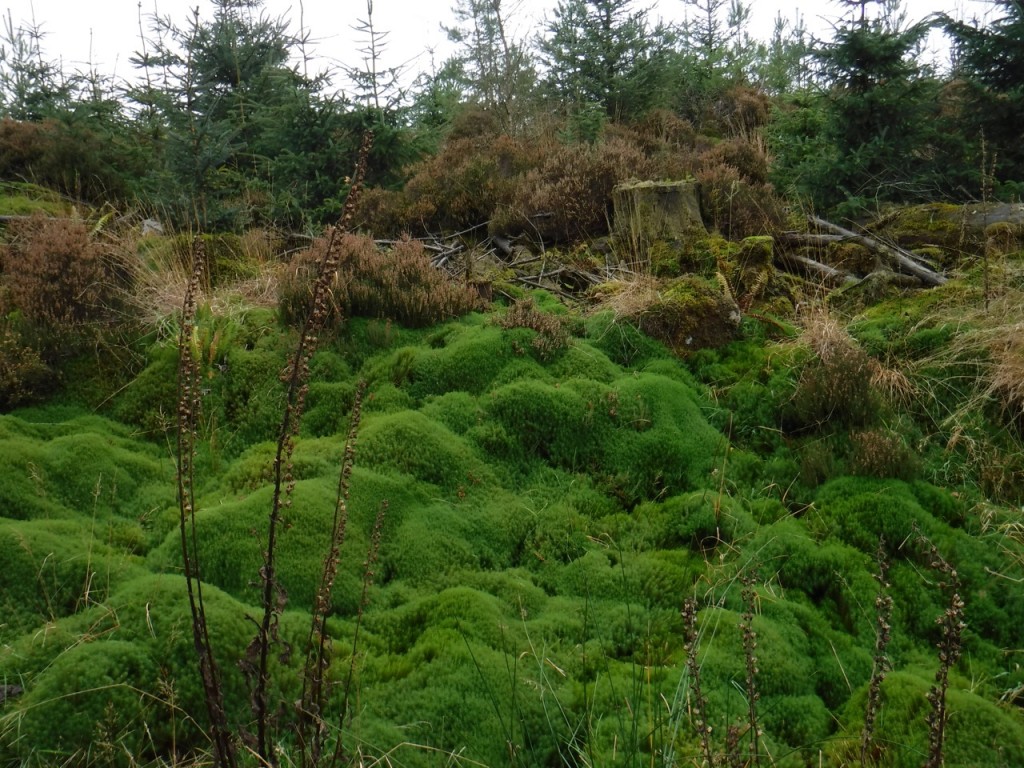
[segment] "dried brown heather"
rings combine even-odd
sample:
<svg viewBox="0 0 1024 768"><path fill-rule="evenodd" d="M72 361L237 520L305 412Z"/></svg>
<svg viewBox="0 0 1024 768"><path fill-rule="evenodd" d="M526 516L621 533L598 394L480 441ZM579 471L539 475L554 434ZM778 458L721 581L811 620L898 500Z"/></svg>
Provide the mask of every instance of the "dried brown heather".
<svg viewBox="0 0 1024 768"><path fill-rule="evenodd" d="M710 740L712 728L707 719L707 701L702 689L700 665L698 659L699 642L697 628L697 617L698 607L696 599L691 597L685 600L682 610L684 630L684 650L686 654L686 665L692 681L691 686L692 695L690 706L693 722L700 739L705 766L713 766L715 762Z"/></svg>
<svg viewBox="0 0 1024 768"><path fill-rule="evenodd" d="M890 640L893 600L887 593L888 558L886 553L884 537L880 537L876 557L879 571L875 576L879 582L879 593L875 599L876 615L876 633L872 672L868 690L868 697L861 739L861 761L863 765L876 764L879 756L872 750L875 721L881 705L881 686L886 674L891 667L886 652Z"/></svg>
<svg viewBox="0 0 1024 768"><path fill-rule="evenodd" d="M504 329L527 328L535 331L538 335L532 340L532 345L543 359L547 359L557 352L567 347L571 337L560 317L540 311L531 297L515 300L498 323Z"/></svg>
<svg viewBox="0 0 1024 768"><path fill-rule="evenodd" d="M193 354L192 333L196 312L196 301L205 263L205 255L201 238L194 241L192 273L184 296L178 343L179 357L178 380L177 439L177 492L179 508L179 524L184 573L192 621L194 643L199 662L201 680L210 723L216 765L233 767L237 763L234 747L227 725L220 677L212 649L204 606L195 521L194 473L195 443L201 402L199 365Z"/></svg>
<svg viewBox="0 0 1024 768"><path fill-rule="evenodd" d="M948 718L946 703L949 670L958 663L962 649L962 633L966 626L963 620L964 603L960 594L960 584L957 572L941 555L931 541L919 531L918 539L929 559L929 566L940 575L939 587L948 597L947 609L935 620L941 629L941 637L937 646L939 650L939 667L936 673L935 682L927 696L931 708L927 718L929 729L929 743L927 759L924 768L940 768L944 763L944 749L945 729Z"/></svg>

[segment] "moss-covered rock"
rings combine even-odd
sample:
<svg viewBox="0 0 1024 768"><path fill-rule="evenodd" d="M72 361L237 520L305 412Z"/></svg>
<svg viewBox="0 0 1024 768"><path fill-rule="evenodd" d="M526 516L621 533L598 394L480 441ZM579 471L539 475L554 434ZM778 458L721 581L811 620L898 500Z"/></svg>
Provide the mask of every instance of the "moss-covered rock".
<svg viewBox="0 0 1024 768"><path fill-rule="evenodd" d="M734 299L723 290L721 285L713 281L697 277L682 277L668 283L655 303L643 309L636 318L641 329L647 334L664 342L678 354L684 354L701 348L721 346L734 339L738 331L741 315Z"/></svg>

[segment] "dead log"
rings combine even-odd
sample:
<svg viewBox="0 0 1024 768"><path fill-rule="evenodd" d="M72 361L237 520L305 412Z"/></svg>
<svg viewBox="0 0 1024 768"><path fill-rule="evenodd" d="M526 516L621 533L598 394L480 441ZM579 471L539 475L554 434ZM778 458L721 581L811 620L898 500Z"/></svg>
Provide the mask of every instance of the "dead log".
<svg viewBox="0 0 1024 768"><path fill-rule="evenodd" d="M827 232L844 237L848 240L863 246L887 260L890 264L891 271L897 271L912 275L928 286L940 286L946 283L947 279L942 275L922 265L914 258L912 254L900 248L882 242L870 236L854 232L817 217L811 216L807 218L811 224Z"/></svg>

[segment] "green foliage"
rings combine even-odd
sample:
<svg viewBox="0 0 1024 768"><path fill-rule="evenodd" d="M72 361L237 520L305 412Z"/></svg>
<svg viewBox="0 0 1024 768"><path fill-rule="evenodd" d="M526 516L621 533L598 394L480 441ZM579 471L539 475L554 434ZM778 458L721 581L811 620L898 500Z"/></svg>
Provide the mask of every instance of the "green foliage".
<svg viewBox="0 0 1024 768"><path fill-rule="evenodd" d="M803 372L844 348L868 356L848 335L823 325L799 343L774 344L758 333L677 361L661 345L607 311L579 321L546 294L536 293L508 314L474 315L419 331L363 319L347 324L311 361L306 424L296 436L277 552L277 575L287 600L279 632L294 650L303 648L337 497L342 442L357 377L370 380L347 495L348 520L327 625L334 653L327 678L336 685L352 674L356 706L344 736L367 754L432 766L440 749L493 765L515 758L525 764L635 764L673 748L676 763L700 754L687 706L694 696L678 604L688 593L701 596L698 657L716 754L724 756L728 729L747 716L739 576L756 568L757 708L766 748L782 766L826 759L852 762L874 653L875 551L884 533L890 562L886 591L893 599L890 679L911 675L915 684L884 691L877 735L895 765L926 745L925 696L945 600L914 537L917 525L957 570L965 606L964 667L952 671L951 699L976 727L979 754L988 762L997 726L1012 735L1023 728L1017 711L993 703L1019 683L1019 673L1002 649L1020 647L1024 608L1014 510L977 507L973 494L890 478L905 454L890 450L881 461L856 458L882 437L918 445L913 412L852 431L830 422L828 435L799 433L786 410ZM25 688L0 713L0 748L24 763L46 755L98 754L109 744L151 763L207 746L203 698L182 581L172 467L145 435L65 405L0 416L0 547L12 554L1 587L0 682ZM204 394L196 472L196 532L212 645L224 677L230 729L250 723L249 692L236 665L251 640L271 497L280 372L294 334L258 312L227 316L201 310L193 338ZM155 343L147 366L111 407L145 424L174 414L177 353ZM284 661L274 652L270 670L273 702L296 701L301 652ZM852 328L874 356L899 348L903 337L884 319ZM377 511L388 500L373 584L363 596L364 565ZM951 755L970 749L966 729L951 741ZM800 483L801 463L819 470L813 483ZM537 350L533 341L548 333L559 345ZM331 696L326 717L337 717L340 698ZM856 466L866 475L836 477ZM359 647L350 652L359 620Z"/></svg>
<svg viewBox="0 0 1024 768"><path fill-rule="evenodd" d="M53 371L45 365L37 349L23 345L21 335L11 325L7 319L0 320L0 413L45 395L52 384Z"/></svg>
<svg viewBox="0 0 1024 768"><path fill-rule="evenodd" d="M956 127L945 122L939 80L918 62L917 54L932 25L927 19L905 27L897 6L885 6L878 18L852 17L837 25L832 41L811 50L826 91L821 97L798 96L798 105L773 132L778 140L777 182L810 199L818 209L855 214L883 203L933 199L936 194L954 189L971 174L971 165Z"/></svg>
<svg viewBox="0 0 1024 768"><path fill-rule="evenodd" d="M7 428L0 436L0 463L6 481L0 485L0 515L10 519L41 519L79 516L107 521L113 516L145 521L155 508L169 503L173 496L167 485L172 476L168 467L161 462L160 453L151 446L142 446L122 427L99 417L41 411L32 415L44 422L38 426L11 416L0 417ZM55 415L63 421L48 425L44 420Z"/></svg>
<svg viewBox="0 0 1024 768"><path fill-rule="evenodd" d="M152 754L144 725L159 718L159 707L155 700L139 693L157 691L158 673L157 661L143 648L130 642L110 640L101 643L82 644L62 654L39 680L21 703L25 709L20 718L19 729L28 734L28 743L22 743L21 749L38 748L57 754L70 754L85 745L107 741L136 755ZM114 764L122 764L123 756Z"/></svg>
<svg viewBox="0 0 1024 768"><path fill-rule="evenodd" d="M813 325L807 333L813 354L802 368L792 400L793 427L820 428L828 424L836 424L848 427L862 427L871 424L878 416L881 405L880 398L872 383L873 370L870 357L848 337L836 331L832 320L824 320L818 325Z"/></svg>
<svg viewBox="0 0 1024 768"><path fill-rule="evenodd" d="M141 570L117 547L115 523L85 525L85 521L57 520L16 521L0 517L0 545L5 553L5 567L0 574L0 605L4 618L0 631L0 638L7 642L32 631L41 624L54 621L106 600L112 589L130 577L137 577Z"/></svg>
<svg viewBox="0 0 1024 768"><path fill-rule="evenodd" d="M916 528L926 532L933 526L932 517L921 507L909 486L898 481L879 481L857 478L842 478L830 482L819 488L816 504L819 510L819 529L867 554L874 553L881 535L893 546L911 539Z"/></svg>
<svg viewBox="0 0 1024 768"><path fill-rule="evenodd" d="M685 276L671 281L652 304L644 307L633 318L645 334L662 341L680 356L690 350L718 346L733 339L738 329L740 314L733 297L725 292L720 284L697 276Z"/></svg>
<svg viewBox="0 0 1024 768"><path fill-rule="evenodd" d="M206 720L186 602L180 599L185 586L177 576L150 576L137 577L109 595L106 601L51 625L51 637L44 642L25 634L13 646L14 652L0 657L0 679L22 681L28 691L0 715L0 746L4 753L27 761L39 753L65 758L111 748L106 758L118 766L130 755L152 760L174 748L183 754L209 747L202 730ZM241 606L210 585L205 586L207 613L214 646L225 659L240 658L253 633ZM239 723L248 720L247 696L241 673L232 663L222 665L230 722ZM298 638L296 623L287 618L282 624L282 636L294 641Z"/></svg>
<svg viewBox="0 0 1024 768"><path fill-rule="evenodd" d="M590 316L587 320L587 337L589 342L618 366L642 368L644 364L657 359L666 357L667 351L662 344L645 335L632 323L619 320L613 311L605 310Z"/></svg>

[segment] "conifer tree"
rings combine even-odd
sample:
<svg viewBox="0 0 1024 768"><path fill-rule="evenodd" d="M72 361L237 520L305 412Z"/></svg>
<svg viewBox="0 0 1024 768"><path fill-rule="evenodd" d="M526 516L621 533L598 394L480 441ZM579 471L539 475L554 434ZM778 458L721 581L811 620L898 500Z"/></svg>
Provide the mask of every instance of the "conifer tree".
<svg viewBox="0 0 1024 768"><path fill-rule="evenodd" d="M935 199L946 187L941 148L943 140L937 124L938 80L919 61L920 48L931 26L927 20L907 25L898 0L840 0L852 13L836 25L833 40L816 46L811 55L816 65L814 75L822 93L802 107L822 110L821 119L806 124L819 136L807 136L804 143L792 134L786 137L784 151L780 152L781 176L795 185L797 191L809 195L822 210L839 208L850 215L883 202ZM800 119L784 123L781 131L792 131ZM880 13L872 15L870 5L881 4Z"/></svg>
<svg viewBox="0 0 1024 768"><path fill-rule="evenodd" d="M526 45L515 38L510 26L510 12L501 0L458 0L451 10L458 24L444 28L450 40L458 45L458 52L448 67L448 73L457 72L469 98L484 108L496 114L506 130L512 129L521 119L527 97L536 79L536 73L531 54Z"/></svg>
<svg viewBox="0 0 1024 768"><path fill-rule="evenodd" d="M545 85L551 97L577 112L595 109L608 118L625 119L636 117L657 106L665 94L665 86L673 65L672 46L673 38L668 28L661 24L651 25L648 20L648 10L634 10L632 0L560 0L547 21L546 34L538 43L546 74Z"/></svg>
<svg viewBox="0 0 1024 768"><path fill-rule="evenodd" d="M943 16L941 22L954 41L954 75L967 85L967 102L960 115L978 158L983 154L995 159L997 179L1006 187L1004 193L1019 196L1024 178L1024 146L1020 140L1021 127L1024 123L1024 4L1019 0L992 0L997 16L985 26Z"/></svg>
<svg viewBox="0 0 1024 768"><path fill-rule="evenodd" d="M323 92L330 79L326 73L310 77L301 73L291 54L306 43L291 32L286 18L268 16L261 0L216 0L212 20L203 19L196 10L184 27L167 17L153 17L150 34L131 61L145 74L141 84L129 91L158 162L143 182L142 195L177 223L198 223L204 230L237 229L272 218L293 225L333 218L340 209L340 182L348 173L362 130L345 131L343 102Z"/></svg>

